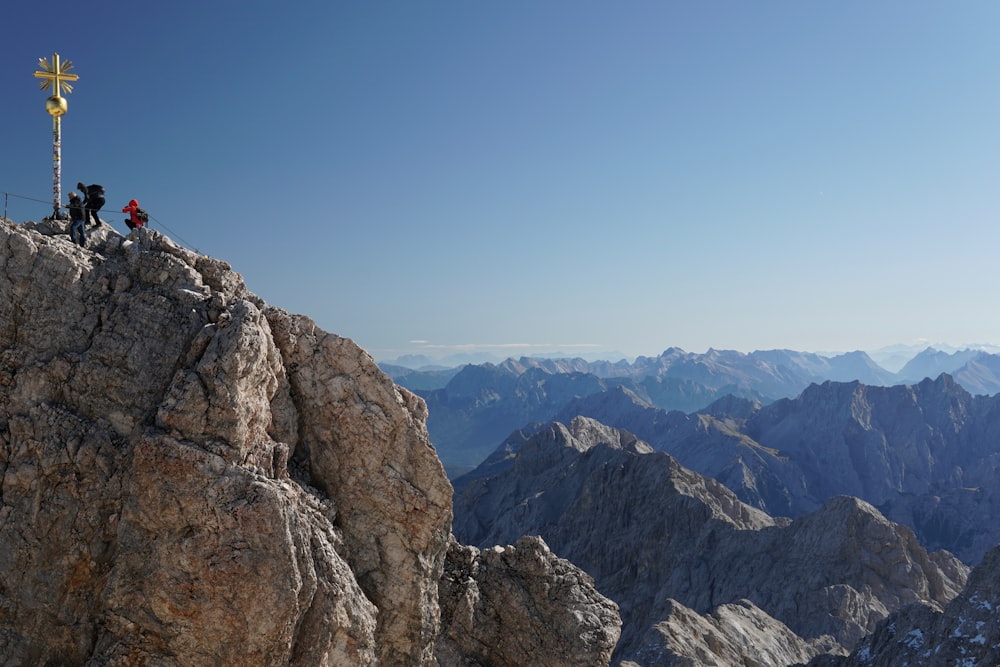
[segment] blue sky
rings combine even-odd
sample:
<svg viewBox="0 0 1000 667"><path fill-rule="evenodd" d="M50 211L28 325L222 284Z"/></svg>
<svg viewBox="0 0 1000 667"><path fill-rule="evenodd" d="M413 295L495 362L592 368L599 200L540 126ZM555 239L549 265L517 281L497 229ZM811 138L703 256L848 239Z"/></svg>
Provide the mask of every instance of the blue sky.
<svg viewBox="0 0 1000 667"><path fill-rule="evenodd" d="M666 348L843 351L925 340L955 344L1000 342L1000 310L995 305L1000 239L1000 4L993 2L629 1L300 1L104 2L92 9L59 0L7 6L0 76L3 155L0 179L10 218L19 222L44 217L51 208L51 122L33 74L39 58L59 53L79 76L63 121L63 192L81 181L102 183L109 192L104 218L125 233L119 209L133 196L154 216L157 228L191 249L228 261L268 303L312 317L322 328L355 340L380 361L403 355L485 351L497 354L656 355Z"/></svg>

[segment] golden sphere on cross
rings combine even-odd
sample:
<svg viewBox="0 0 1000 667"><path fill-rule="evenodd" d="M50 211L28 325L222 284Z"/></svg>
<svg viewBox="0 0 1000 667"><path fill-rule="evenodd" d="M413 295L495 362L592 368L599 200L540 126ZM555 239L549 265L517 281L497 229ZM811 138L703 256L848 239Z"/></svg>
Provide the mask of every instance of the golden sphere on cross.
<svg viewBox="0 0 1000 667"><path fill-rule="evenodd" d="M49 89L53 95L46 100L46 110L52 117L57 118L66 113L68 108L67 101L61 96L63 92L71 93L73 88L71 82L78 81L78 75L69 72L72 67L71 61L67 60L63 61L58 54L53 54L51 62L46 58L39 58L39 65L40 69L34 72L34 76L40 80L40 86L42 90Z"/></svg>
<svg viewBox="0 0 1000 667"><path fill-rule="evenodd" d="M52 117L58 117L66 113L68 109L68 104L66 99L60 96L52 96L47 99L45 104L46 110Z"/></svg>

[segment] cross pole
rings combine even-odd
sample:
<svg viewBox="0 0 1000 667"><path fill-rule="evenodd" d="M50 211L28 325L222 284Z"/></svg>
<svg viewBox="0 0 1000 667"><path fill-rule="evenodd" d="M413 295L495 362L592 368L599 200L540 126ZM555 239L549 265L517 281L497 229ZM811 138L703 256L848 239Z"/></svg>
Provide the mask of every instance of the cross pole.
<svg viewBox="0 0 1000 667"><path fill-rule="evenodd" d="M78 75L69 73L73 65L69 60L61 61L59 54L54 53L51 62L46 58L40 58L38 63L40 68L33 73L35 77L41 79L40 86L41 90L49 89L53 94L46 100L46 109L53 119L53 219L57 219L61 201L61 116L67 112L68 106L67 101L61 96L64 91L68 94L73 91L71 83L78 80Z"/></svg>

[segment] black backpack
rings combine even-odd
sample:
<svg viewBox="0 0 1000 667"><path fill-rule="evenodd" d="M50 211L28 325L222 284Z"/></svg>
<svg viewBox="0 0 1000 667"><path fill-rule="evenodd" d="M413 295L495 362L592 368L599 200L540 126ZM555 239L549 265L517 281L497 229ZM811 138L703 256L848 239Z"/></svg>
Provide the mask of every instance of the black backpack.
<svg viewBox="0 0 1000 667"><path fill-rule="evenodd" d="M149 215L145 210L141 208L137 208L136 212L136 216L143 225L147 224L149 220Z"/></svg>

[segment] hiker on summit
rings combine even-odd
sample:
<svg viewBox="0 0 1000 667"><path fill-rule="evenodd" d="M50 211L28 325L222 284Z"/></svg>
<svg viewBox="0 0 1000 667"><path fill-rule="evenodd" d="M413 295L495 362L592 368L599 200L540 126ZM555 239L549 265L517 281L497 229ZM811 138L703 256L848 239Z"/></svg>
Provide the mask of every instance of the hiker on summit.
<svg viewBox="0 0 1000 667"><path fill-rule="evenodd" d="M85 186L81 181L77 185L77 189L84 193L84 200L83 204L85 209L84 218L85 223L93 219L93 226L97 228L102 222L98 216L98 211L105 205L105 191L102 186L95 184Z"/></svg>
<svg viewBox="0 0 1000 667"><path fill-rule="evenodd" d="M70 218L69 234L73 243L78 243L81 247L85 247L86 243L84 212L83 202L75 191L69 194L69 202L68 207Z"/></svg>
<svg viewBox="0 0 1000 667"><path fill-rule="evenodd" d="M128 203L121 211L129 213L129 218L124 221L130 230L144 226L148 221L148 215L144 210L140 208L137 199L131 199Z"/></svg>

